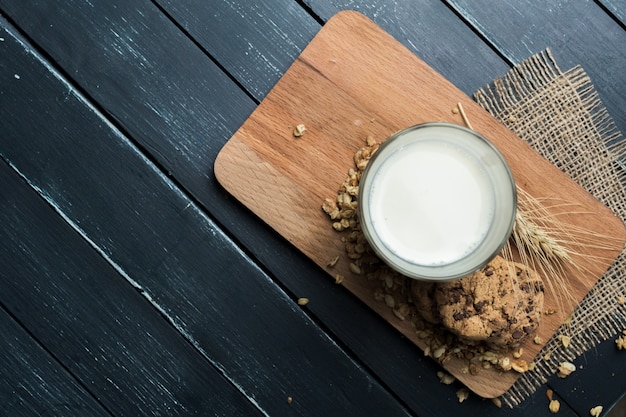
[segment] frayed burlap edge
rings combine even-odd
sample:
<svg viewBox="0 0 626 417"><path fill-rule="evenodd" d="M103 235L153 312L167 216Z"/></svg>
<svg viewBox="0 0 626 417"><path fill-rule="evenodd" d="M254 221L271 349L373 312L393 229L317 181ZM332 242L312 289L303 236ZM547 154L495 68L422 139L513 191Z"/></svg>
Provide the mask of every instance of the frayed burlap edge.
<svg viewBox="0 0 626 417"><path fill-rule="evenodd" d="M626 221L626 195L624 188L626 177L626 145L600 100L589 78L581 67L575 67L562 73L550 52L546 50L528 59L488 86L477 91L474 96L477 102L544 157L568 175L622 219ZM510 407L518 405L535 392L555 371L559 363L573 360L601 342L614 337L626 327L626 306L620 298L626 292L626 250L618 258L574 311L568 323L563 325L539 353L534 370L524 373L512 387L500 399ZM566 350L559 339L559 334L571 337L570 345Z"/></svg>

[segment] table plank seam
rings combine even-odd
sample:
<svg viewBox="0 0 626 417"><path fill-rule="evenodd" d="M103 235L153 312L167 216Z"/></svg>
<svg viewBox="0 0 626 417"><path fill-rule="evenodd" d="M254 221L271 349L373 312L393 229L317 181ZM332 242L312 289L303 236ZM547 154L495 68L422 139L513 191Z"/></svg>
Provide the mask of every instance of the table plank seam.
<svg viewBox="0 0 626 417"><path fill-rule="evenodd" d="M157 0L151 0L154 5L166 18L172 22L172 24L200 50L240 89L257 105L261 102L255 97L252 92L247 89L235 76L226 69L224 65L217 60L197 39L193 37L189 31L182 25L163 7L159 4Z"/></svg>
<svg viewBox="0 0 626 417"><path fill-rule="evenodd" d="M19 318L15 316L11 310L6 306L4 302L0 301L0 308L13 320L17 323L20 327L32 340L37 346L41 349L66 373L71 377L73 381L89 395L95 403L97 403L105 412L111 416L115 414L95 395L83 381L79 378L52 352L29 330Z"/></svg>
<svg viewBox="0 0 626 417"><path fill-rule="evenodd" d="M622 29L626 31L626 23L620 19L617 15L604 4L599 0L594 0L594 3L601 9L617 23Z"/></svg>
<svg viewBox="0 0 626 417"><path fill-rule="evenodd" d="M315 12L311 6L306 3L306 0L296 0L296 3L308 14L321 26L323 26L326 22L321 16L316 13Z"/></svg>
<svg viewBox="0 0 626 417"><path fill-rule="evenodd" d="M505 55L497 46L494 42L490 40L480 28L476 22L471 22L473 21L449 0L441 0L448 9L480 39L499 57L511 68L515 65L514 59Z"/></svg>

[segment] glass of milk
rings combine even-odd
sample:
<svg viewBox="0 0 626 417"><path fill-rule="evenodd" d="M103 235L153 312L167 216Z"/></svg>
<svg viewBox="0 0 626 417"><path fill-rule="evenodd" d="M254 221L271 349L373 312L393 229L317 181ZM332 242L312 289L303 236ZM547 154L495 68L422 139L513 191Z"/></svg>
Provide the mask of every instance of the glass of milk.
<svg viewBox="0 0 626 417"><path fill-rule="evenodd" d="M514 180L508 164L498 150L486 139L474 131L461 126L445 123L427 123L408 128L394 134L382 144L366 167L359 185L359 218L364 234L377 255L390 266L402 274L412 278L441 281L456 279L470 274L483 267L498 254L509 237L515 220L517 196Z"/></svg>

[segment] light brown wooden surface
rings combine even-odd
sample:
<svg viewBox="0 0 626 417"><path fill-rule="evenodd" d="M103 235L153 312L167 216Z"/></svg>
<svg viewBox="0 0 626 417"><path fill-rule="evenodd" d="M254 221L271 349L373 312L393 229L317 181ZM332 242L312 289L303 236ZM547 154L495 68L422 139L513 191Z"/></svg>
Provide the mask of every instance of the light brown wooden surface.
<svg viewBox="0 0 626 417"><path fill-rule="evenodd" d="M441 121L464 124L460 116L451 111L460 101L475 130L487 137L502 153L511 167L517 184L536 198L548 197L558 201L576 202L580 208L576 214L565 215L562 219L598 233L616 249L592 251L592 255L576 259L588 272L572 272L569 277L570 292L580 301L619 253L626 238L624 226L619 219L492 117L472 100L369 20L356 12L341 12L329 21L249 118L222 149L215 163L215 174L219 182L234 196L331 275L338 273L345 275L344 285L422 349L423 344L409 324L396 318L385 304L374 300L372 293L376 284L349 272L347 259L340 237L320 207L325 198L334 197L353 162L354 152L364 145L366 136L371 135L381 141L397 130L422 122ZM485 370L475 376L461 373L466 361L452 360L443 366L476 393L484 397L496 397L506 391L517 379L518 374ZM564 307L547 292L545 308L556 308L560 313L543 318L538 334L547 342L574 307ZM524 359L531 363L542 346L529 341L524 346ZM307 127L306 133L298 139L293 136L294 127L301 123ZM326 267L327 262L340 253L343 258L333 269Z"/></svg>

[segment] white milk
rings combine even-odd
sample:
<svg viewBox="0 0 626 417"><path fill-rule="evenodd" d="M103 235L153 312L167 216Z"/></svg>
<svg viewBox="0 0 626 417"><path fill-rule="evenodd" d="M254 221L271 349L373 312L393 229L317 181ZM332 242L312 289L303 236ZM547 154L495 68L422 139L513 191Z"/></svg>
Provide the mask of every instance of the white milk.
<svg viewBox="0 0 626 417"><path fill-rule="evenodd" d="M397 150L384 161L373 178L369 198L372 226L389 250L409 262L421 265L432 266L449 264L472 252L483 240L492 223L495 209L494 190L487 174L481 167L480 162L462 149L444 141L436 140L426 140L409 144Z"/></svg>

